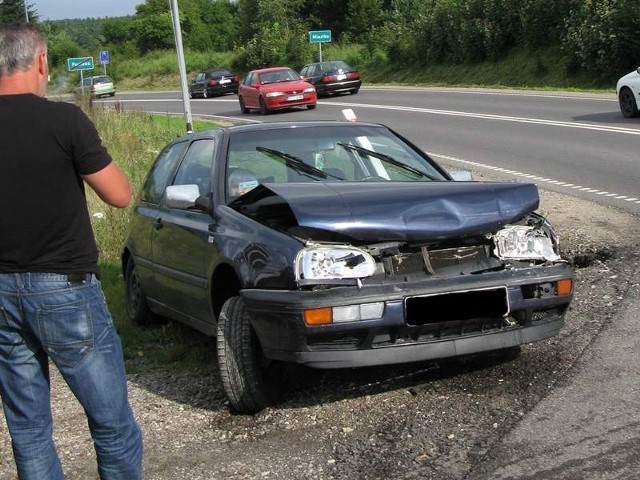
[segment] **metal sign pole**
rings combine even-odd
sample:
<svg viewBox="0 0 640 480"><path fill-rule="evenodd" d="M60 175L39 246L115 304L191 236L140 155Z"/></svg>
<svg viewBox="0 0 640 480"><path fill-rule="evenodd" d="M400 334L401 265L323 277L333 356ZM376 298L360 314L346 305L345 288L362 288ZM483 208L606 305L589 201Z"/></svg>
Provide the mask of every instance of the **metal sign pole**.
<svg viewBox="0 0 640 480"><path fill-rule="evenodd" d="M171 0L170 4L172 16L178 61L178 65L181 79L181 88L182 92L187 133L193 133L192 119L188 94L185 62L184 58L181 32L179 20L177 0Z"/></svg>
<svg viewBox="0 0 640 480"><path fill-rule="evenodd" d="M322 62L322 42L319 42L319 61Z"/></svg>

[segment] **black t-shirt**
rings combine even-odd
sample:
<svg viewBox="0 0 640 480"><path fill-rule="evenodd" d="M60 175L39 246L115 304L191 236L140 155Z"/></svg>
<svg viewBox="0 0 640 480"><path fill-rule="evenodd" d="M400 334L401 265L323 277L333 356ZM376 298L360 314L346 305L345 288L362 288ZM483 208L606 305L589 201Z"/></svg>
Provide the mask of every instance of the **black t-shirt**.
<svg viewBox="0 0 640 480"><path fill-rule="evenodd" d="M0 95L0 272L97 273L98 253L92 229L81 175L94 173L106 167L112 160L102 143L93 124L80 108L72 104L50 101L32 94Z"/></svg>

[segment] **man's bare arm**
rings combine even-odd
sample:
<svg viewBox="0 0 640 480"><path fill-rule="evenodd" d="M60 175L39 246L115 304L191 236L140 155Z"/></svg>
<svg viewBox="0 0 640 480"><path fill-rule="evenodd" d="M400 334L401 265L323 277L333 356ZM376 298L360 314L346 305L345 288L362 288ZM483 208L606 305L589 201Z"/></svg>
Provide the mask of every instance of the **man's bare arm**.
<svg viewBox="0 0 640 480"><path fill-rule="evenodd" d="M101 170L92 174L81 176L84 180L96 193L104 202L114 207L123 208L128 206L131 200L132 195L130 186L126 176L114 161Z"/></svg>

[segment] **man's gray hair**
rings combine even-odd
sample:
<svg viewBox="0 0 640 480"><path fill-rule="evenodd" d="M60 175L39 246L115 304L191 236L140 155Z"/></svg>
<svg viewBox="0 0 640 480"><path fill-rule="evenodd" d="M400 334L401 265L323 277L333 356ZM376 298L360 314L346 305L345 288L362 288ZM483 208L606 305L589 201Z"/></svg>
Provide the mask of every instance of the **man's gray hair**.
<svg viewBox="0 0 640 480"><path fill-rule="evenodd" d="M19 71L27 71L33 64L38 50L42 50L46 55L46 43L43 34L36 26L27 24L20 25L0 26L0 76L7 76Z"/></svg>

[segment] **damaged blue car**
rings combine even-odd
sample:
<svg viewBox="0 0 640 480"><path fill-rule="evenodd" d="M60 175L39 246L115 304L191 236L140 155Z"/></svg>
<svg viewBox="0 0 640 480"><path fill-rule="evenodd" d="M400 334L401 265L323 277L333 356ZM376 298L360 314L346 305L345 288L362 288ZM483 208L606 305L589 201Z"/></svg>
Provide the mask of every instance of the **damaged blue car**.
<svg viewBox="0 0 640 480"><path fill-rule="evenodd" d="M536 212L540 200L537 187L530 183L472 181L468 172L448 172L414 144L384 125L342 121L272 122L268 123L222 127L185 135L166 146L154 163L139 194L122 258L128 315L141 324L157 316L173 318L217 339L217 361L223 386L234 412L253 413L279 400L290 362L325 369L384 365L428 360L502 349L552 337L560 331L573 296L573 271L560 255L557 235L547 220Z"/></svg>

